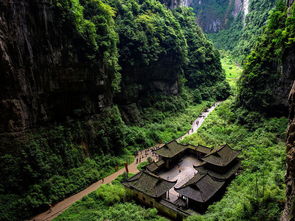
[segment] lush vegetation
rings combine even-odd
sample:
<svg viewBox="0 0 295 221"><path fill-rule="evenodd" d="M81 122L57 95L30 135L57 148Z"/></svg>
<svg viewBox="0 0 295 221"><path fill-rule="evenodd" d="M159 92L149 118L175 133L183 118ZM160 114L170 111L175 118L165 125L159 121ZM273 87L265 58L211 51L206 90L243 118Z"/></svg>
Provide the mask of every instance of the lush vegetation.
<svg viewBox="0 0 295 221"><path fill-rule="evenodd" d="M198 26L196 26L195 21L195 15L189 10L185 8L178 8L174 13L180 24L184 29L184 34L187 40L188 48L188 64L184 67L185 79L187 80L186 84L191 88L195 89L194 94L200 94L206 99L212 97L217 99L222 100L228 97L230 89L228 84L225 80L225 76L222 70L219 53L213 47L212 43L208 42ZM203 96L208 93L207 97Z"/></svg>
<svg viewBox="0 0 295 221"><path fill-rule="evenodd" d="M151 145L154 139L158 140L158 142L167 142L184 134L190 127L190 122L194 119L198 117L201 112L212 104L212 102L204 102L198 105L190 105L181 113L177 113L176 108L185 108L180 106L172 107L173 101L166 103L168 97L155 103L152 107L145 109L145 114L144 127L130 126L127 128L133 132L128 132L126 139L130 144L129 149L136 150L140 146L136 142L142 141L142 144L147 143ZM92 218L100 220L106 212L112 218L115 211L109 209L104 212L97 212L96 208L103 208L100 202L97 198L93 198L94 193L77 203L60 216L56 220L86 219L86 217L91 220ZM227 53L222 53L222 61L228 81L232 81L232 86L235 87L236 78L238 78L241 70L235 65L230 57ZM121 213L125 220L131 220L133 217L126 216L126 213L132 213L132 209L133 207L140 211L144 210L140 207L135 205L127 198L119 200L114 207L120 211L116 211L119 217ZM117 187L120 194L122 187L119 181L122 180L123 176L121 176L112 183L117 185L112 187L105 186L102 190L98 190L98 192L103 193L107 196L111 196ZM192 93L187 92L182 95L184 100L194 100ZM142 162L136 167L140 170L149 163L148 162ZM184 102L177 101L174 105L184 104ZM142 217L141 212L136 214L138 219ZM98 207L93 207L92 204L98 204ZM126 211L121 211L121 205ZM232 76L235 78L233 82ZM172 110L169 112L166 110ZM149 141L146 139L152 139Z"/></svg>
<svg viewBox="0 0 295 221"><path fill-rule="evenodd" d="M233 98L225 102L210 115L197 133L188 137L183 141L184 143L201 144L211 146L221 145L227 143L235 149L242 150L241 159L242 157L242 170L229 186L225 195L222 200L210 206L208 210L204 216L193 216L187 219L190 221L203 220L260 220L276 220L280 215L285 197L284 179L285 169L284 157L285 149L284 138L288 120L285 118L274 118L268 119L261 117L259 122L251 118L242 120L249 123L243 126L239 123L239 119L243 114L236 112L232 104Z"/></svg>
<svg viewBox="0 0 295 221"><path fill-rule="evenodd" d="M231 92L235 94L236 94L237 90L237 83L241 75L243 70L241 66L236 63L234 58L233 58L229 52L225 51L221 51L221 60L222 66L225 72L226 78L231 88Z"/></svg>
<svg viewBox="0 0 295 221"><path fill-rule="evenodd" d="M98 115L88 116L89 113L77 113L78 120L69 118L63 122L25 132L19 139L1 138L0 148L1 152L0 161L0 220L20 220L46 209L52 204L79 191L99 179L108 175L127 162L132 162L134 152L159 142L167 142L184 134L190 127L191 121L217 99L225 99L229 94L229 85L225 81L225 73L221 70L220 56L195 23L195 16L190 9L181 8L171 11L155 0L113 0L109 1L93 0L54 0L52 9L58 19L56 26L65 32L65 38L72 39L69 44L94 69L94 80L111 81L111 88L103 88L115 96L114 102L119 104L103 109ZM139 121L127 125L120 104L121 99L128 102L137 102ZM165 91L154 93L147 83L155 80L177 82L177 89L173 96ZM126 203L121 205L114 204L118 210L139 211L144 216L146 212L137 206ZM107 209L104 203L98 205L106 208L103 217L113 217L115 210ZM150 220L157 220L155 210L147 213ZM149 94L138 101L137 94Z"/></svg>
<svg viewBox="0 0 295 221"><path fill-rule="evenodd" d="M230 13L234 6L234 2L233 1L225 0L208 0L204 2L200 1L193 1L190 5L194 10L197 16L198 20L199 23L203 26L205 31L208 32L215 32L219 30L219 28L224 28L228 26L233 20L233 16ZM220 22L220 27L214 27L217 29L213 30L213 26L209 27L209 24L213 22L213 21L218 22L216 21Z"/></svg>
<svg viewBox="0 0 295 221"><path fill-rule="evenodd" d="M83 220L88 221L97 220L102 221L106 220L127 221L135 220L138 221L166 221L166 219L157 215L157 209L145 209L131 201L123 186L118 182L122 180L122 176L115 181L111 184L103 185L98 189L73 205L61 215L54 220L56 221L67 220Z"/></svg>
<svg viewBox="0 0 295 221"><path fill-rule="evenodd" d="M118 55L119 57L117 45L119 40L114 20L115 12L109 5L99 0L93 0L89 1L81 0L54 0L53 3L56 15L59 19L56 25L64 31L64 34L68 36L68 38L73 39L73 43L72 47L79 52L81 57L87 58L90 66L96 67L98 71L100 66L104 66L107 71L108 69L108 74L111 73L112 89L117 92L120 88L120 82L121 76L119 72ZM105 78L104 73L97 72L97 78Z"/></svg>
<svg viewBox="0 0 295 221"><path fill-rule="evenodd" d="M230 184L225 195L222 200L210 206L205 215L189 217L187 220L191 221L200 220L239 220L244 221L253 220L276 220L279 216L283 206L285 192L284 181L285 168L284 157L285 147L284 142L285 134L285 130L288 120L285 118L265 118L258 113L246 115L240 111L236 111L233 104L234 98L230 98L222 104L212 113L208 117L197 133L185 138L182 142L186 143L207 145L213 147L227 143L236 150L242 150L241 156L242 162L242 169L237 177ZM124 196L122 187L119 182L123 176L110 185L104 186L75 204L55 220L102 220L107 217L119 220L164 219L156 216L156 210L145 210ZM233 76L237 78L241 71L239 67L235 67L235 65L227 54L223 54L223 62L225 71L230 82ZM232 86L235 87L236 80L232 82ZM112 205L112 207L107 207L104 205ZM143 162L139 167L144 166ZM244 122L242 126L240 122Z"/></svg>
<svg viewBox="0 0 295 221"><path fill-rule="evenodd" d="M90 119L86 122L82 121L71 121L65 124L49 128L38 129L38 131L27 134L24 140L4 144L2 146L21 147L17 153L7 153L1 156L1 174L0 203L1 211L0 216L1 220L15 220L19 217L26 217L37 211L48 208L49 204L52 204L81 190L92 183L114 172L116 168L122 167L125 163L134 161L133 155L135 151L151 146L159 142L167 142L184 134L190 127L192 119L196 118L201 112L213 103L209 101L196 105L189 103L182 107L181 112L171 108L172 102L167 103L160 101L152 107L145 109L146 119L142 122L142 126L127 126L122 120L117 108L109 109L99 117ZM193 96L187 93L192 103ZM170 111L162 108L167 107Z"/></svg>
<svg viewBox="0 0 295 221"><path fill-rule="evenodd" d="M77 121L49 128L41 128L25 135L21 139L17 139L12 142L8 140L3 146L7 147L16 148L13 153L7 153L1 156L1 164L0 205L1 209L0 220L15 220L21 217L26 217L39 210L47 208L49 205L78 191L97 180L115 171L115 168L121 166L126 162L133 161L132 155L127 150L123 150L124 145L124 140L120 138L124 136L123 120L122 122L117 108L112 108L103 112L100 117L84 122Z"/></svg>
<svg viewBox="0 0 295 221"><path fill-rule="evenodd" d="M116 100L120 103L126 104L136 103L135 108L143 106L148 106L149 100L162 95L176 94L180 91L184 90L184 85L196 90L195 94L200 94L199 99L207 99L211 98L224 99L229 95L229 88L222 71L219 59L219 54L207 40L195 22L195 16L189 8L182 8L172 11L168 9L157 0L140 1L136 0L129 1L125 0L119 1L109 1L109 3L117 12L116 23L120 41L118 46L120 56L119 63L122 69L122 90Z"/></svg>
<svg viewBox="0 0 295 221"><path fill-rule="evenodd" d="M288 12L284 2L280 2L275 9L271 12L263 33L259 38L255 47L245 61L244 72L239 83L239 95L237 101L238 105L251 111L257 111L272 114L280 112L280 107L275 107L273 103L276 101L275 96L277 96L277 91L275 90L279 85L281 73L277 67L284 63L284 60L289 51L293 50L295 46L295 13L294 4ZM286 109L283 105L282 107Z"/></svg>
<svg viewBox="0 0 295 221"><path fill-rule="evenodd" d="M209 37L214 43L217 48L230 51L232 55L234 55L236 61L241 63L243 60L250 52L256 43L257 38L262 32L270 10L274 7L276 0L249 0L249 12L244 20L243 13L240 13L230 25L229 27L217 33L209 34Z"/></svg>

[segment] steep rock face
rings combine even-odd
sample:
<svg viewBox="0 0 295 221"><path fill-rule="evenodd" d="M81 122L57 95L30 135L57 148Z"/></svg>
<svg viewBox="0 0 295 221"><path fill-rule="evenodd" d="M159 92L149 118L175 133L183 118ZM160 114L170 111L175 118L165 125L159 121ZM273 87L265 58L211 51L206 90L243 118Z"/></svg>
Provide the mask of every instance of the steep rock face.
<svg viewBox="0 0 295 221"><path fill-rule="evenodd" d="M163 3L169 7L171 9L175 9L175 8L183 6L187 7L191 5L193 1L194 0L161 0L159 1Z"/></svg>
<svg viewBox="0 0 295 221"><path fill-rule="evenodd" d="M179 94L179 75L182 71L178 61L174 59L173 55L166 55L166 57L162 57L159 61L155 62L148 66L126 66L123 68L122 79L122 89L120 94L115 97L115 102L119 105L125 121L137 122L140 118L137 108L150 106L145 102L151 96L163 96L175 95Z"/></svg>
<svg viewBox="0 0 295 221"><path fill-rule="evenodd" d="M287 199L284 210L281 217L281 221L291 221L295 219L295 80L293 86L290 92L289 98L290 110L289 118L290 120L289 124L286 144L287 146L286 153L287 151L287 162L286 185L287 189L286 194ZM293 80L295 73L295 54L293 49L291 55L285 63L285 71L293 74ZM290 8L294 2L294 0L288 0L287 4Z"/></svg>
<svg viewBox="0 0 295 221"><path fill-rule="evenodd" d="M280 112L284 114L285 114L288 109L289 105L288 102L288 98L295 76L295 54L294 50L290 49L289 49L284 52L284 53L282 61L282 65L276 66L277 72L280 73L280 77L276 85L278 86L274 88L274 97L273 106L277 108L279 113Z"/></svg>
<svg viewBox="0 0 295 221"><path fill-rule="evenodd" d="M87 44L84 40L73 31L73 28L60 25L56 15L56 11L49 1L45 0L23 1L10 0L8 1L1 1L0 6L0 120L0 133L7 132L19 132L45 122L49 122L55 119L63 119L76 113L85 114L99 113L100 109L111 104L112 97L112 93L110 85L112 76L101 62L94 65L88 60L87 55L78 45L82 46Z"/></svg>
<svg viewBox="0 0 295 221"><path fill-rule="evenodd" d="M195 8L194 9L197 15L197 21L204 31L208 33L214 33L219 31L226 27L226 25L230 19L232 15L235 19L243 9L243 0L223 0L219 1L213 0L206 1L202 0L160 0L165 4L172 9L183 6Z"/></svg>
<svg viewBox="0 0 295 221"><path fill-rule="evenodd" d="M287 116L289 107L288 104L288 96L295 78L295 62L294 41L292 41L294 34L294 11L290 9L290 13L288 13L285 3L280 3L269 16L267 24L264 27L264 31L256 42L256 46L252 48L250 55L244 60L244 71L239 82L239 92L237 98L237 105L251 111L260 112L272 116ZM285 30L281 32L286 34L285 40L277 44L280 40L280 36L276 34L282 30Z"/></svg>
<svg viewBox="0 0 295 221"><path fill-rule="evenodd" d="M223 29L227 28L233 20L234 20L242 13L244 18L248 12L249 4L249 0L223 0L219 1L213 0L208 1L198 0L192 0L188 6L193 7L197 15L197 20L198 22L205 32L210 33L214 33L218 32Z"/></svg>
<svg viewBox="0 0 295 221"><path fill-rule="evenodd" d="M287 141L287 166L286 183L287 189L286 193L287 199L285 206L285 208L281 218L281 221L289 221L294 220L295 216L295 81L292 88L289 99L290 105L290 117L289 115L290 121L288 130Z"/></svg>

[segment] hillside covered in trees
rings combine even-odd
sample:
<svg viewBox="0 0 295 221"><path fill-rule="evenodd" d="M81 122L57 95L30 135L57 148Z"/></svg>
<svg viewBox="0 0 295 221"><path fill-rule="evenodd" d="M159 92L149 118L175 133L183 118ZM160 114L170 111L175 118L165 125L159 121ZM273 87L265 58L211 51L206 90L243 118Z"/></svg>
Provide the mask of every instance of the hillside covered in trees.
<svg viewBox="0 0 295 221"><path fill-rule="evenodd" d="M0 169L0 220L25 220L45 211L52 213L52 205L84 189L93 183L106 177L138 159L136 153L152 146L166 143L188 133L182 143L212 147L228 143L241 153L241 167L237 176L224 191L222 198L213 203L204 214L189 216L187 221L214 220L274 220L291 221L294 217L294 106L294 87L291 91L295 76L295 12L293 0L232 0L188 1L148 0L21 0L0 2ZM133 200L121 183L129 174L125 174L102 186L73 205L55 220L110 220L114 221L143 220L159 221L166 220L155 208L148 208ZM194 134L190 134L192 123L217 101L223 102L204 122ZM290 120L288 134L286 132L289 116ZM144 169L144 163L138 165L138 169ZM287 158L284 150L287 139Z"/></svg>
<svg viewBox="0 0 295 221"><path fill-rule="evenodd" d="M143 1L135 0L130 1L68 0L36 1L24 4L20 2L1 2L1 28L1 68L5 74L1 76L1 170L1 198L1 220L16 220L30 216L56 202L80 190L86 186L112 172L116 166L122 166L138 148L143 148L176 136L176 134L166 135L170 130L180 133L186 129L179 125L163 123L168 116L180 113L194 102L200 103L204 100L225 99L229 94L229 88L222 70L218 52L206 38L194 21L194 15L190 9L183 8L171 11L156 0Z"/></svg>

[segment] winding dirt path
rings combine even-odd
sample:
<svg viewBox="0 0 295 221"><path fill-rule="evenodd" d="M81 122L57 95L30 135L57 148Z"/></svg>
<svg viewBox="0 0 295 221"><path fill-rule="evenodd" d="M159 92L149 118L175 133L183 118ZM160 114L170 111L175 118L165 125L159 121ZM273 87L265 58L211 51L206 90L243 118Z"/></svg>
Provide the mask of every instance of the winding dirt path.
<svg viewBox="0 0 295 221"><path fill-rule="evenodd" d="M94 183L85 189L72 196L67 198L56 204L49 210L42 213L29 220L32 221L50 221L52 220L62 213L73 204L87 195L99 188L102 184L106 184L110 183L117 178L117 177L125 172L125 168L123 168L105 178ZM140 151L136 157L134 162L128 165L128 169L130 173L135 173L139 172L137 168L138 163L142 162L148 160L146 159L150 157L155 159L155 157L152 153L152 149L161 147L164 144L158 144L145 150ZM205 119L221 102L217 102L211 107L206 111L204 112L193 122L192 127L186 134L176 140L179 141L183 139L187 136L197 132L197 131L203 123ZM137 159L141 160L137 163Z"/></svg>

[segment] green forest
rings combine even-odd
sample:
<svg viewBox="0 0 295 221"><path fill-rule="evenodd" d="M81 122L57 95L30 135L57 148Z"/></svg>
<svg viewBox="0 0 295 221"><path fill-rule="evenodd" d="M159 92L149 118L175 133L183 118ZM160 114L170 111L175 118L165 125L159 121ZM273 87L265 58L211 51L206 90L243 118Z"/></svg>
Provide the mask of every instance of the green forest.
<svg viewBox="0 0 295 221"><path fill-rule="evenodd" d="M206 2L201 1L137 0L50 0L26 2L21 0L17 3L0 3L0 49L0 115L0 221L37 220L162 221L166 220L205 221L241 220L292 221L295 217L294 175L292 171L294 167L294 103L292 99L295 65L295 7L292 0L248 0L249 5L237 5L239 1L213 0ZM153 174L147 167L153 162L159 163L167 159L153 153L146 154L147 148L164 148L172 141L182 137L177 142L181 144L210 147L209 152L205 157L215 153L215 148L227 144L235 151L240 151L238 158L240 166L237 171L216 194L221 195L204 203L206 210L198 211L199 204L189 207L190 200L178 195L179 201L186 200L186 206L180 206L164 194L153 202L169 202L168 210L181 211L176 218L156 203L149 204L128 189L124 183L139 179L137 175L147 171L159 180L153 189L167 178L160 177L161 172ZM98 185L90 194L82 194L93 185ZM70 200L67 206L59 205L64 200ZM179 163L173 162L172 166L179 168ZM75 194L80 195L74 200L70 197ZM138 171L126 173L127 164L131 171ZM201 187L195 188L202 193Z"/></svg>

